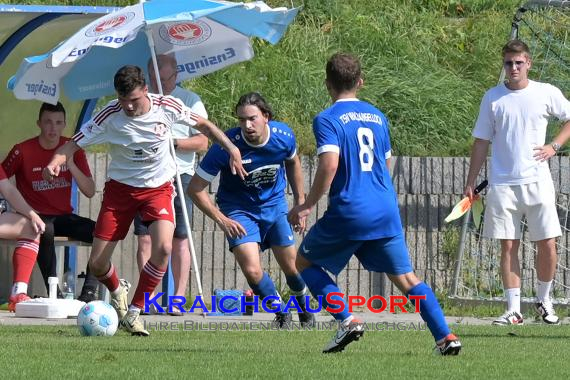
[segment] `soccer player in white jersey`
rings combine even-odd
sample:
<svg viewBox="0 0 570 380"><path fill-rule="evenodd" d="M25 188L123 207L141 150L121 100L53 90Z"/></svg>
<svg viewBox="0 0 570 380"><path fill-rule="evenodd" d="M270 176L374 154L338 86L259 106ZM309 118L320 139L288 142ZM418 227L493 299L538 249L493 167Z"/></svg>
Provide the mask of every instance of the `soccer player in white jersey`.
<svg viewBox="0 0 570 380"><path fill-rule="evenodd" d="M144 293L152 293L166 271L171 250L174 227L173 194L172 180L175 174L175 164L169 149L170 129L175 122L182 122L197 129L223 146L229 154L231 171L243 177L247 174L242 166L240 153L222 131L209 121L195 114L179 100L170 96L161 96L149 93L142 68L129 65L119 69L114 78L114 85L118 98L112 101L83 126L71 141L59 148L43 172L44 178L52 179L59 174L61 167L77 150L93 144L108 143L111 159L101 207L94 233L94 238L89 264L92 271L111 293L111 302L120 317L120 326L135 335L149 336L139 318L140 311L144 306ZM129 307L127 300L129 284L124 280L120 280L111 261L113 251L119 240L124 239L137 212L143 221L148 223L153 246L151 256L141 272L137 288Z"/></svg>
<svg viewBox="0 0 570 380"><path fill-rule="evenodd" d="M475 139L472 150L470 166L464 193L471 198L478 174L487 156L489 146L492 142L490 178L484 221L483 236L501 240L501 273L507 304L507 311L494 321L494 325L523 325L523 318L520 312L520 267L518 253L521 235L521 218L526 217L530 240L536 242L537 301L535 307L546 324L559 324L559 319L554 310L550 296L551 285L556 271L557 255L555 238L562 235L555 202L555 192L547 160L553 157L570 136L570 103L558 88L549 84L529 80L528 73L531 67L531 56L528 46L520 40L511 40L503 47L502 54L507 81L488 90L482 99L479 115L472 134ZM559 134L550 142L545 144L548 119L553 116L565 122Z"/></svg>
<svg viewBox="0 0 570 380"><path fill-rule="evenodd" d="M369 271L385 272L393 283L415 303L415 299L423 299L419 304L420 312L436 342L435 352L444 355L458 355L462 344L450 331L436 297L428 285L420 281L413 272L403 233L397 200L388 169L391 152L388 123L383 113L369 103L357 99L356 94L362 84L360 61L350 54L337 53L330 58L326 66L326 85L334 104L319 114L313 121L313 126L319 159L314 181L304 203L293 208L289 213L289 222L297 227L303 218L307 217L322 196L329 190L329 205L325 213L310 230L301 244L297 257L297 267L314 297L322 297L324 305L327 294L341 291L325 270L338 275L354 254ZM332 315L342 326L322 352L328 353L341 351L351 342L360 338L364 332L362 322L354 318L343 299L333 294L332 298L344 304L344 310L338 310Z"/></svg>
<svg viewBox="0 0 570 380"><path fill-rule="evenodd" d="M240 126L227 131L228 136L240 149L248 175L244 181L231 175L227 162L227 153L218 145L214 145L205 156L190 183L189 192L198 208L219 224L227 236L229 247L254 293L262 298L274 299L273 305L276 311L275 324L282 329L290 326L291 314L285 311L274 283L261 266L259 251L271 248L277 261L284 273L288 284L299 305L299 321L306 326L314 326L314 315L306 311L307 289L295 266L295 243L292 229L287 220L288 203L285 196L286 176L291 186L295 205L304 202L303 178L300 161L296 151L296 143L293 131L284 123L273 120L273 110L260 94L253 92L241 96L235 108ZM220 178L216 199L219 209L211 201L206 189L219 172ZM304 218L300 224L304 229Z"/></svg>
<svg viewBox="0 0 570 380"><path fill-rule="evenodd" d="M189 277L191 257L187 232L184 220L180 196L185 196L186 211L189 219L192 215L192 200L186 195L177 193L174 201L174 205L176 226L174 232L173 246L171 260L171 264L174 287L173 296L185 296ZM177 123L172 126L172 134L176 155L176 161L181 180L182 188L186 189L195 171L196 152L206 151L208 147L208 138L198 131L181 123ZM195 113L207 119L208 117L204 104L198 95L191 91L177 86L177 62L175 57L171 55L158 55L156 57L163 94L172 96L179 99ZM152 244L148 228L137 215L134 221L134 233L137 237L137 264L140 270L142 269L150 257ZM149 60L148 67L151 91L158 89L152 60ZM172 306L172 310L167 311L169 315L178 316L184 315L177 306ZM150 305L149 313L155 311L154 305Z"/></svg>

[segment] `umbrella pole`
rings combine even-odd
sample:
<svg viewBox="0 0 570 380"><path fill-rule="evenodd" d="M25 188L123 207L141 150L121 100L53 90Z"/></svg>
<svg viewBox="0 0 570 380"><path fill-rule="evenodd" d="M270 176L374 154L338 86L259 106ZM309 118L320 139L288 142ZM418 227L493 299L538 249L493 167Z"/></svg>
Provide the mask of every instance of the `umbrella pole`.
<svg viewBox="0 0 570 380"><path fill-rule="evenodd" d="M203 292L200 273L198 267L190 225L186 206L185 193L182 184L176 158L175 150L172 137L169 139L169 148L175 164L177 189L183 213L183 217L188 238L188 242L192 261L192 267L194 270L198 290L198 294L202 300L203 298ZM152 33L147 27L145 30L151 54L152 61L158 88L160 95L163 95L162 85L160 81L160 77Z"/></svg>

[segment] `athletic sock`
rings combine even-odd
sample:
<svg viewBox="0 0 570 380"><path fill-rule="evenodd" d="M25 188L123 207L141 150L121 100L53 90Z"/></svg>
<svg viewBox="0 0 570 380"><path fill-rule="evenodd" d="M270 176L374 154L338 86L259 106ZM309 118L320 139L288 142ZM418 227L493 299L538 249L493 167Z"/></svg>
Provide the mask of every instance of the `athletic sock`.
<svg viewBox="0 0 570 380"><path fill-rule="evenodd" d="M291 291L291 294L294 295L300 307L303 309L306 303L306 297L305 297L308 293L307 287L299 273L295 275L286 275L286 281Z"/></svg>
<svg viewBox="0 0 570 380"><path fill-rule="evenodd" d="M330 293L336 292L337 293L342 293L331 277L320 267L315 265L312 265L301 272L300 274L313 296L318 299L319 295L322 300L323 309L329 306L333 309L339 309L340 307L336 305L329 305L326 301L326 296ZM337 302L341 302L345 305L340 312L332 312L331 314L336 320L341 322L346 320L352 315L348 310L348 306L345 300L341 297L337 295L329 297Z"/></svg>
<svg viewBox="0 0 570 380"><path fill-rule="evenodd" d="M140 309L144 308L144 297L145 293L151 293L155 290L156 286L160 283L168 267L160 268L152 264L149 259L145 265L142 270L140 274L138 285L132 300L131 305L139 308Z"/></svg>
<svg viewBox="0 0 570 380"><path fill-rule="evenodd" d="M553 281L542 282L544 281L537 280L537 296L538 302L550 301L550 293L552 282Z"/></svg>
<svg viewBox="0 0 570 380"><path fill-rule="evenodd" d="M520 313L520 288L511 288L503 290L507 299L507 311L515 311L519 313Z"/></svg>
<svg viewBox="0 0 570 380"><path fill-rule="evenodd" d="M119 288L119 279L114 266L111 262L111 264L109 270L105 274L101 276L97 276L97 278L100 282L104 284L111 293L115 293Z"/></svg>
<svg viewBox="0 0 570 380"><path fill-rule="evenodd" d="M425 299L419 299L420 305L420 314L422 318L426 323L436 342L440 341L446 337L450 332L442 310L437 299L429 286L423 282L421 282L408 291L408 296L425 296ZM416 305L416 300L412 298L412 303Z"/></svg>
<svg viewBox="0 0 570 380"><path fill-rule="evenodd" d="M11 292L11 296L14 296L21 293L27 294L28 286L28 284L24 282L15 282L12 287Z"/></svg>
<svg viewBox="0 0 570 380"><path fill-rule="evenodd" d="M266 297L273 296L279 297L278 299L272 301L270 307L273 309L281 309L281 298L275 287L274 283L267 273L264 271L262 278L258 284L248 283L254 293L260 297L263 301ZM280 311L276 313L284 314Z"/></svg>
<svg viewBox="0 0 570 380"><path fill-rule="evenodd" d="M27 284L28 284L35 264L37 259L37 255L39 247L39 241L35 241L30 239L19 239L13 254L13 281L14 285L19 284L17 287L13 286L12 291L12 295L16 295L13 292L17 289L18 293L27 293ZM24 288L23 284L26 284L25 291L19 291Z"/></svg>

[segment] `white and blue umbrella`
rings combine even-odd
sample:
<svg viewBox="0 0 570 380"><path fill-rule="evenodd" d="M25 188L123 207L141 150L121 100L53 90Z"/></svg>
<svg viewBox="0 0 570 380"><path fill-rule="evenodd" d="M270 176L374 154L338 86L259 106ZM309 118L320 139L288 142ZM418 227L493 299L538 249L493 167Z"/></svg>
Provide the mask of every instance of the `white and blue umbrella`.
<svg viewBox="0 0 570 380"><path fill-rule="evenodd" d="M113 76L122 65L131 64L145 68L152 53L159 54L174 54L178 63L178 80L184 80L210 73L233 64L251 59L254 55L249 37L258 37L274 44L278 42L298 12L298 8L271 8L261 1L246 3L237 3L226 1L194 0L153 0L126 7L93 21L48 53L24 59L17 72L8 82L8 87L18 99L34 99L55 104L63 91L70 100L79 100L96 98L114 93Z"/></svg>

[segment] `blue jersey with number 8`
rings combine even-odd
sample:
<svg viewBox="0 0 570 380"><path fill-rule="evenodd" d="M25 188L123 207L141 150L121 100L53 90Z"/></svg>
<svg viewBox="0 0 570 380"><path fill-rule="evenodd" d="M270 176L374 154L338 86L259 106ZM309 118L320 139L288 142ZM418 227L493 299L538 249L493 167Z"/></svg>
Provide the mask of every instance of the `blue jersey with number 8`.
<svg viewBox="0 0 570 380"><path fill-rule="evenodd" d="M391 156L391 147L387 120L383 113L369 103L354 99L341 99L318 115L313 122L313 129L317 145L317 153L334 152L339 153L339 164L329 192L329 207L318 224L321 231L355 240L368 240L395 236L401 233L402 229L397 199L385 160Z"/></svg>

